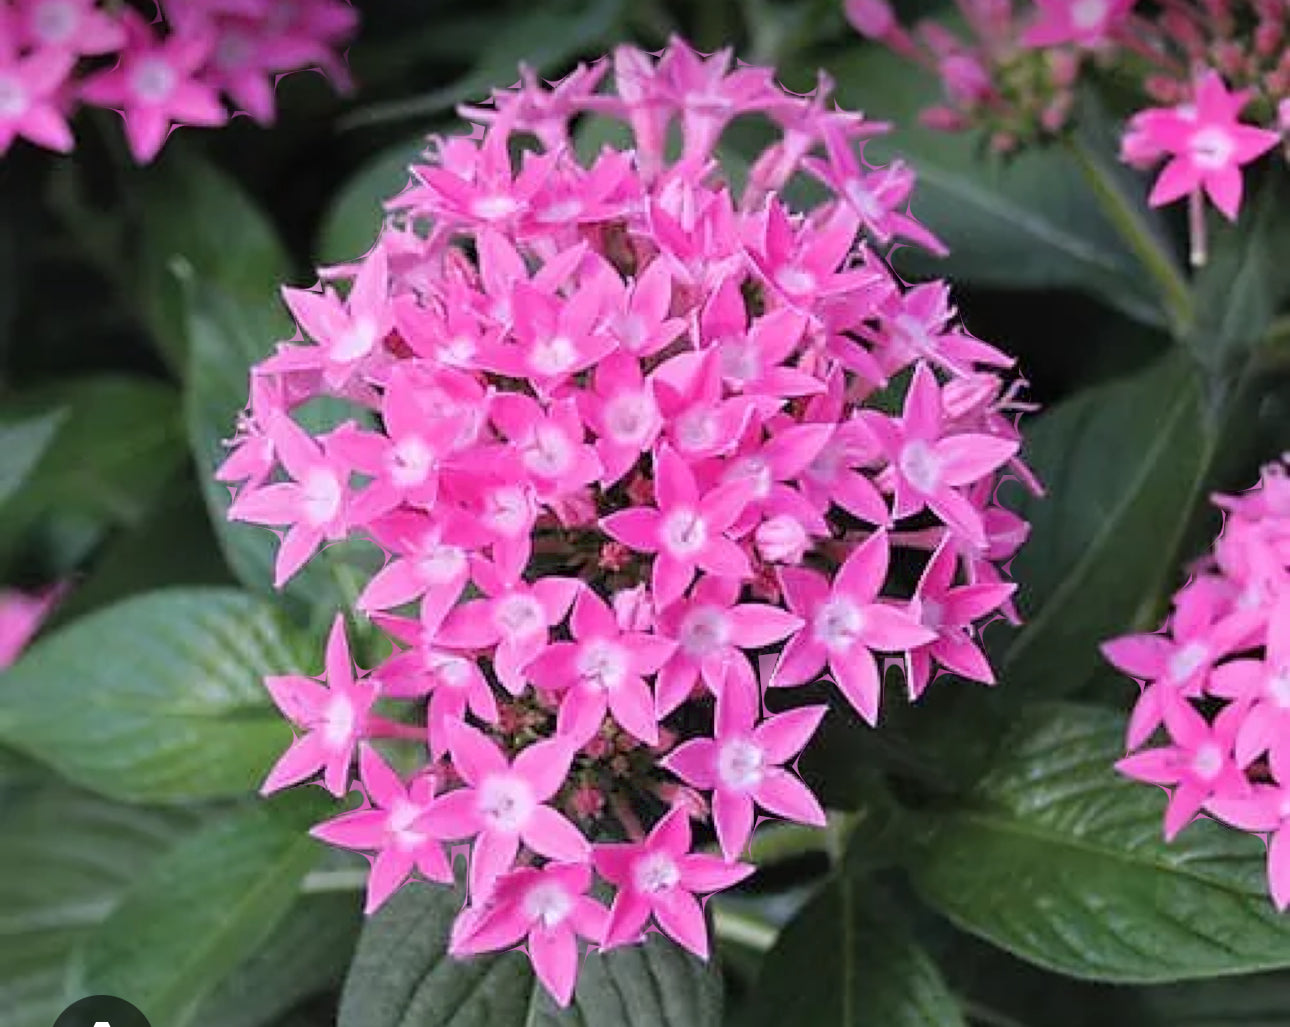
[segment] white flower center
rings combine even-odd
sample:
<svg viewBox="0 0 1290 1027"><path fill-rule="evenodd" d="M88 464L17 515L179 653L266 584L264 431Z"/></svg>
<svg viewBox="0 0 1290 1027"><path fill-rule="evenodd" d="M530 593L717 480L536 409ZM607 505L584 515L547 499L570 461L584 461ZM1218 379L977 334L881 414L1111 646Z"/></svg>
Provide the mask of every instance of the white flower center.
<svg viewBox="0 0 1290 1027"><path fill-rule="evenodd" d="M416 559L416 570L423 581L433 584L440 584L451 580L465 569L467 562L467 556L465 550L458 546L440 543L435 543Z"/></svg>
<svg viewBox="0 0 1290 1027"><path fill-rule="evenodd" d="M422 484L428 479L434 463L434 453L424 440L416 436L408 436L398 441L390 452L388 467L391 478L396 485L402 488L406 488Z"/></svg>
<svg viewBox="0 0 1290 1027"><path fill-rule="evenodd" d="M428 837L424 832L413 830L413 825L424 812L423 808L405 799L398 799L390 808L386 822L386 830L391 836L396 847L405 851L417 849Z"/></svg>
<svg viewBox="0 0 1290 1027"><path fill-rule="evenodd" d="M561 886L551 881L541 881L529 889L522 900L522 907L527 918L532 922L540 923L544 928L551 929L562 923L572 911L574 903L573 897Z"/></svg>
<svg viewBox="0 0 1290 1027"><path fill-rule="evenodd" d="M26 114L30 106L30 97L24 84L15 76L3 75L0 79L0 119L9 120L16 120Z"/></svg>
<svg viewBox="0 0 1290 1027"><path fill-rule="evenodd" d="M762 372L761 350L746 339L731 339L721 346L719 356L723 377L729 381L742 385L760 377Z"/></svg>
<svg viewBox="0 0 1290 1027"><path fill-rule="evenodd" d="M439 350L439 358L446 366L465 367L472 363L478 348L476 341L471 337L464 335L457 335L442 345Z"/></svg>
<svg viewBox="0 0 1290 1027"><path fill-rule="evenodd" d="M59 45L70 41L79 23L79 13L75 4L65 0L48 0L36 6L32 13L30 25L33 33L41 44L48 46Z"/></svg>
<svg viewBox="0 0 1290 1027"><path fill-rule="evenodd" d="M645 393L619 395L607 403L605 411L605 421L607 433L612 440L620 444L642 446L647 440L654 423L654 406Z"/></svg>
<svg viewBox="0 0 1290 1027"><path fill-rule="evenodd" d="M133 70L129 79L130 87L136 98L147 104L160 104L168 100L178 84L178 77L170 65L160 58L143 58Z"/></svg>
<svg viewBox="0 0 1290 1027"><path fill-rule="evenodd" d="M302 481L301 504L303 521L311 527L320 528L332 522L340 512L343 496L343 486L338 476L328 469L318 468L307 473Z"/></svg>
<svg viewBox="0 0 1290 1027"><path fill-rule="evenodd" d="M764 776L765 756L763 749L750 739L736 738L723 743L718 751L717 762L717 773L722 783L733 790L748 791L760 784Z"/></svg>
<svg viewBox="0 0 1290 1027"><path fill-rule="evenodd" d="M508 834L518 833L528 821L533 810L537 804L530 786L526 781L511 774L495 774L485 778L478 791L477 809L489 829Z"/></svg>
<svg viewBox="0 0 1290 1027"><path fill-rule="evenodd" d="M680 882L680 871L674 859L666 853L648 853L637 860L633 869L633 878L638 891L647 894L655 894L667 891L675 887Z"/></svg>
<svg viewBox="0 0 1290 1027"><path fill-rule="evenodd" d="M698 659L723 649L729 644L731 632L729 619L721 608L713 606L700 606L689 611L682 620L679 630L679 640L683 650L691 657Z"/></svg>
<svg viewBox="0 0 1290 1027"><path fill-rule="evenodd" d="M525 467L536 475L547 478L558 478L568 470L573 460L573 448L567 435L556 427L545 425L538 427L523 450L522 460Z"/></svg>
<svg viewBox="0 0 1290 1027"><path fill-rule="evenodd" d="M676 556L690 556L703 550L707 546L708 534L706 523L696 510L684 508L672 511L664 520L662 534L662 542L669 553Z"/></svg>
<svg viewBox="0 0 1290 1027"><path fill-rule="evenodd" d="M1108 0L1076 0L1071 9L1071 20L1074 27L1081 32L1089 32L1100 29L1105 25L1109 12Z"/></svg>
<svg viewBox="0 0 1290 1027"><path fill-rule="evenodd" d="M792 295L802 295L813 291L817 285L816 277L807 270L793 266L785 266L777 271L775 275L775 281L783 291Z"/></svg>
<svg viewBox="0 0 1290 1027"><path fill-rule="evenodd" d="M752 498L763 501L769 496L774 482L773 473L767 460L760 456L748 456L735 461L723 477L724 481L748 481L753 487Z"/></svg>
<svg viewBox="0 0 1290 1027"><path fill-rule="evenodd" d="M935 347L924 323L908 313L903 313L896 316L891 322L891 328L894 340L905 355L925 354L931 352Z"/></svg>
<svg viewBox="0 0 1290 1027"><path fill-rule="evenodd" d="M378 325L370 317L358 317L352 323L350 327L332 346L329 354L332 360L338 363L350 363L367 355L373 348L378 340Z"/></svg>
<svg viewBox="0 0 1290 1027"><path fill-rule="evenodd" d="M573 342L568 337L560 335L539 342L533 347L529 359L530 367L540 374L551 376L562 374L569 370L577 361L578 352Z"/></svg>
<svg viewBox="0 0 1290 1027"><path fill-rule="evenodd" d="M489 495L486 513L484 519L491 528L508 537L513 537L528 529L530 510L527 493L520 486L504 486L496 489Z"/></svg>
<svg viewBox="0 0 1290 1027"><path fill-rule="evenodd" d="M813 624L815 638L831 652L839 653L848 651L855 645L865 625L865 618L861 609L845 597L835 596L821 605L815 614Z"/></svg>
<svg viewBox="0 0 1290 1027"><path fill-rule="evenodd" d="M1208 659L1209 654L1206 646L1200 642L1190 642L1172 655L1167 666L1167 676L1173 683L1180 683L1191 677Z"/></svg>
<svg viewBox="0 0 1290 1027"><path fill-rule="evenodd" d="M1206 171L1213 171L1223 169L1229 165L1236 149L1235 142L1229 132L1217 126L1208 126L1195 132L1188 141L1188 148L1192 158L1197 167Z"/></svg>
<svg viewBox="0 0 1290 1027"><path fill-rule="evenodd" d="M578 652L575 662L575 669L582 684L589 688L607 693L612 692L619 687L628 675L630 664L629 655L621 646L604 639L595 639L583 645Z"/></svg>
<svg viewBox="0 0 1290 1027"><path fill-rule="evenodd" d="M470 665L466 658L458 656L430 651L426 654L425 662L426 672L434 681L436 685L441 685L453 690L464 688L471 681Z"/></svg>
<svg viewBox="0 0 1290 1027"><path fill-rule="evenodd" d="M1200 746L1192 756L1191 767L1196 776L1206 781L1211 781L1218 776L1223 767L1224 757L1222 749L1216 744L1211 741Z"/></svg>
<svg viewBox="0 0 1290 1027"><path fill-rule="evenodd" d="M519 206L518 202L512 197L505 195L496 195L475 199L471 205L471 210L474 215L482 220L496 220L505 218L515 213Z"/></svg>
<svg viewBox="0 0 1290 1027"><path fill-rule="evenodd" d="M352 703L346 696L338 694L332 696L325 709L323 716L322 732L324 745L330 750L339 750L347 747L353 735L356 724L356 712Z"/></svg>
<svg viewBox="0 0 1290 1027"><path fill-rule="evenodd" d="M695 406L684 412L677 420L675 431L678 448L685 452L692 452L710 448L715 444L718 438L718 425L716 416L709 408Z"/></svg>
<svg viewBox="0 0 1290 1027"><path fill-rule="evenodd" d="M936 491L940 481L941 471L941 464L933 449L921 440L912 440L904 446L899 456L899 468L901 473L917 492L928 494Z"/></svg>
<svg viewBox="0 0 1290 1027"><path fill-rule="evenodd" d="M884 217L886 211L873 193L865 185L859 178L853 178L847 182L844 191L847 198L854 206L865 222L878 222Z"/></svg>
<svg viewBox="0 0 1290 1027"><path fill-rule="evenodd" d="M573 221L583 213L584 207L582 201L572 198L568 198L550 204L538 213L537 220L544 223L551 224Z"/></svg>
<svg viewBox="0 0 1290 1027"><path fill-rule="evenodd" d="M494 615L495 624L508 639L519 640L533 636L546 627L545 614L541 605L533 596L521 594L514 594L503 597L496 603Z"/></svg>

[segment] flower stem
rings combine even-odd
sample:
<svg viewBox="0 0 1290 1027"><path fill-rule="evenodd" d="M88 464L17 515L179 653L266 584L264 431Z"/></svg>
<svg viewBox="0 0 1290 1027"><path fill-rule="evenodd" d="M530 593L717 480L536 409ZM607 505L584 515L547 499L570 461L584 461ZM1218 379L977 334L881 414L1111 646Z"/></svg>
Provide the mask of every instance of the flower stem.
<svg viewBox="0 0 1290 1027"><path fill-rule="evenodd" d="M744 912L734 910L719 901L712 903L714 932L718 938L725 942L737 944L759 953L765 953L772 948L778 936L778 928L768 922Z"/></svg>
<svg viewBox="0 0 1290 1027"><path fill-rule="evenodd" d="M1178 263L1146 222L1142 212L1115 181L1111 171L1078 136L1069 138L1069 147L1108 220L1134 253L1156 284L1175 336L1181 339L1189 329L1194 316L1192 295L1188 282Z"/></svg>

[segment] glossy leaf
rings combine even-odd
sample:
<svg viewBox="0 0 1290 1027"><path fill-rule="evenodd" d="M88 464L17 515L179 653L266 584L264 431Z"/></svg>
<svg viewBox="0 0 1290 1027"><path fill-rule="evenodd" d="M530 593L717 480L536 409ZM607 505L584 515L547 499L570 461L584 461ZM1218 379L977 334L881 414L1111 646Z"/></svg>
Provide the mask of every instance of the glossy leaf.
<svg viewBox="0 0 1290 1027"><path fill-rule="evenodd" d="M1026 431L1028 457L1049 492L1043 499L1025 499L1020 509L1032 523L1032 534L1012 566L1026 623L1009 645L999 670L999 679L1025 698L1062 696L1078 690L1103 664L1097 645L1108 637L1153 624L1164 593L1176 578L1179 545L1211 464L1215 436L1202 399L1198 375L1181 355L1169 357L1138 375L1088 390L1030 420Z"/></svg>
<svg viewBox="0 0 1290 1027"><path fill-rule="evenodd" d="M0 423L0 505L16 493L36 466L56 435L68 413L66 408L56 408L30 418L8 423Z"/></svg>
<svg viewBox="0 0 1290 1027"><path fill-rule="evenodd" d="M255 805L213 822L166 853L133 885L121 903L85 942L78 965L79 990L85 994L114 994L137 1004L151 1022L180 1027L193 1021L199 1003L266 940L297 899L301 879L318 857L321 846L306 833L309 820L296 805L281 801L273 806Z"/></svg>
<svg viewBox="0 0 1290 1027"><path fill-rule="evenodd" d="M562 1013L536 981L524 955L515 952L458 961L446 954L450 924L462 905L462 894L441 886L421 884L403 888L366 926L342 997L338 1027L532 1027L561 1024L588 1027L619 1023L625 1027L714 1027L721 1022L721 978L713 966L705 965L661 936L651 935L647 944L583 957L574 1004Z"/></svg>
<svg viewBox="0 0 1290 1027"><path fill-rule="evenodd" d="M6 1027L49 1027L70 1000L64 989L68 966L74 948L110 913L120 896L172 842L193 828L196 818L189 812L122 806L56 783L28 783L20 793L0 804L0 992L0 1007Z"/></svg>
<svg viewBox="0 0 1290 1027"><path fill-rule="evenodd" d="M291 737L288 727L269 702L261 680L268 673L288 673L302 666L298 643L270 606L234 589L167 589L132 598L93 614L41 640L12 668L0 676L0 740L50 765L67 778L107 796L132 801L176 801L236 795L253 789Z"/></svg>
<svg viewBox="0 0 1290 1027"><path fill-rule="evenodd" d="M820 1027L865 1027L871 1023L891 1027L966 1027L959 1006L932 959L916 943L907 927L869 879L845 873L829 882L785 928L763 962L757 985L747 1001L746 1027L799 1023Z"/></svg>
<svg viewBox="0 0 1290 1027"><path fill-rule="evenodd" d="M1073 976L1116 982L1159 982L1290 967L1290 930L1267 896L1264 845L1256 838L1203 819L1191 824L1171 845L1162 841L1163 791L1117 776L1112 765L1123 753L1124 717L1102 709L1057 705L1032 708L1000 747L997 763L957 809L928 820L926 838L909 857L914 883L924 898L962 928L1039 965Z"/></svg>

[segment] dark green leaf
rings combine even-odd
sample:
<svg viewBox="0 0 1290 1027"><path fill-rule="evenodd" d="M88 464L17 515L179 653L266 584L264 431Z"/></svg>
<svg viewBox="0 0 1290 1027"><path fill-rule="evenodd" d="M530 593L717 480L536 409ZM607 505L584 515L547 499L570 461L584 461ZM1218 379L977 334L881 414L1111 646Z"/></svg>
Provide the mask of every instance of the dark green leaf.
<svg viewBox="0 0 1290 1027"><path fill-rule="evenodd" d="M261 678L301 668L300 648L269 605L229 588L163 590L132 598L84 618L38 642L13 668L0 675L0 740L45 762L69 779L107 796L133 801L176 801L238 794L254 788L291 737L286 724L268 702Z"/></svg>
<svg viewBox="0 0 1290 1027"><path fill-rule="evenodd" d="M843 104L900 126L888 137L865 151L868 159L882 161L902 155L919 171L919 185L913 199L913 213L944 240L952 252L946 261L921 262L918 268L960 280L1009 288L1077 288L1092 292L1139 320L1160 324L1163 315L1156 291L1136 258L1100 210L1096 198L1069 156L1058 150L1033 150L1006 161L983 153L973 135L934 132L918 126L918 111L936 100L938 84L934 75L876 46L866 46L828 64Z"/></svg>
<svg viewBox="0 0 1290 1027"><path fill-rule="evenodd" d="M60 428L68 413L66 408L57 408L28 419L0 424L0 505L15 494L38 463Z"/></svg>
<svg viewBox="0 0 1290 1027"><path fill-rule="evenodd" d="M19 488L0 514L0 539L10 546L33 530L51 532L60 524L81 524L93 539L106 527L137 524L183 459L182 429L178 417L178 396L171 387L148 379L105 376L81 379L9 398L1 418L10 424L32 425L33 419L48 418L55 427Z"/></svg>
<svg viewBox="0 0 1290 1027"><path fill-rule="evenodd" d="M460 102L482 100L495 88L503 88L515 82L521 61L539 72L554 72L586 51L599 47L614 35L625 6L624 0L580 0L574 3L559 3L534 6L524 13L498 22L473 70L458 80L422 96L375 105L358 110L348 121L354 126L398 120L432 117L450 109Z"/></svg>
<svg viewBox="0 0 1290 1027"><path fill-rule="evenodd" d="M1172 845L1162 841L1163 792L1122 778L1112 768L1123 752L1124 718L1107 710L1061 705L1032 708L1005 741L997 764L957 809L929 819L927 837L910 856L914 883L924 898L958 925L1030 961L1069 975L1119 982L1161 982L1290 966L1290 928L1268 899L1261 840L1202 819L1189 826Z"/></svg>
<svg viewBox="0 0 1290 1027"><path fill-rule="evenodd" d="M1157 614L1162 593L1177 573L1178 548L1211 462L1215 436L1201 398L1198 376L1182 356L1173 356L1141 374L1084 392L1030 421L1027 430L1027 455L1049 492L1045 498L1025 501L1022 510L1034 529L1011 569L1020 586L1019 600L1028 622L1009 647L1000 670L1000 680L1029 696L1060 696L1078 690L1103 663L1096 646L1107 638L1148 624Z"/></svg>
<svg viewBox="0 0 1290 1027"><path fill-rule="evenodd" d="M721 984L719 974L665 939L653 934L645 945L585 956L573 1005L562 1014L536 981L524 956L516 952L457 961L446 953L450 924L462 906L462 894L444 887L423 884L404 888L366 925L342 998L338 1027L532 1027L561 1024L595 1027L612 1024L628 1027L715 1027L721 1019Z"/></svg>
<svg viewBox="0 0 1290 1027"><path fill-rule="evenodd" d="M379 154L361 167L339 192L325 218L317 241L318 260L325 264L354 260L369 251L375 243L385 217L383 203L394 196L406 186L410 177L409 166L426 150L427 142L423 135L415 139L393 146Z"/></svg>
<svg viewBox="0 0 1290 1027"><path fill-rule="evenodd" d="M295 906L263 945L216 989L194 1018L194 1023L222 1027L258 1027L271 1022L308 997L323 991L338 990L352 957L362 921L360 892L307 895Z"/></svg>
<svg viewBox="0 0 1290 1027"><path fill-rule="evenodd" d="M845 1027L965 1027L958 1005L932 959L919 947L897 913L867 879L845 875L831 880L786 927L763 963L757 985L747 1002L746 1027L767 1027L789 1023Z"/></svg>
<svg viewBox="0 0 1290 1027"><path fill-rule="evenodd" d="M72 997L64 993L67 968L74 947L109 914L123 891L178 837L191 828L196 818L187 813L117 805L55 783L25 788L23 794L0 806L0 947L0 1007L6 1027L49 1027Z"/></svg>
<svg viewBox="0 0 1290 1027"><path fill-rule="evenodd" d="M297 899L301 880L318 856L320 847L307 833L308 820L296 806L288 816L282 802L272 806L260 804L229 814L176 845L133 885L121 903L84 943L78 967L82 993L118 995L136 1004L153 1023L179 1027L192 1022L199 1003L266 940Z"/></svg>

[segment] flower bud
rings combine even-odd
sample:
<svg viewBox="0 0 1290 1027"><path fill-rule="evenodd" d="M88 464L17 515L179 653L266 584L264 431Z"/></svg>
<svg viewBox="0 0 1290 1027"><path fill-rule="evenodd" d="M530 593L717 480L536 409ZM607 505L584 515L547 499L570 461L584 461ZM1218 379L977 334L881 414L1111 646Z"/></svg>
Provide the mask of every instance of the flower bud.
<svg viewBox="0 0 1290 1027"><path fill-rule="evenodd" d="M852 26L864 37L875 40L882 40L894 30L897 24L894 12L887 0L846 0L845 13Z"/></svg>
<svg viewBox="0 0 1290 1027"><path fill-rule="evenodd" d="M767 562L793 564L800 563L810 543L810 538L805 529L797 519L787 514L781 514L766 520L756 529L755 540L758 554Z"/></svg>
<svg viewBox="0 0 1290 1027"><path fill-rule="evenodd" d="M648 588L642 585L614 593L612 601L617 623L620 629L627 632L650 632L654 626L654 611Z"/></svg>

